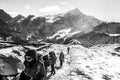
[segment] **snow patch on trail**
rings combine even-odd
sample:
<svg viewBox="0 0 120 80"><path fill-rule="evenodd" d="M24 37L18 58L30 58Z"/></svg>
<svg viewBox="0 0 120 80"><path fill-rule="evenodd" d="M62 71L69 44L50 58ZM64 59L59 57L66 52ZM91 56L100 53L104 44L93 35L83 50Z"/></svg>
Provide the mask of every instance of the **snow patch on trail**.
<svg viewBox="0 0 120 80"><path fill-rule="evenodd" d="M54 76L52 76L50 80L119 80L120 78L120 58L119 56L115 56L111 55L112 52L116 53L118 53L114 51L114 48L118 47L120 45L116 44L109 44L111 45L103 46L98 46L90 48L89 49L82 46L70 46L70 50L71 49L69 54L66 54L67 58L66 56L65 62L63 68L62 67L59 71L58 69L56 73Z"/></svg>

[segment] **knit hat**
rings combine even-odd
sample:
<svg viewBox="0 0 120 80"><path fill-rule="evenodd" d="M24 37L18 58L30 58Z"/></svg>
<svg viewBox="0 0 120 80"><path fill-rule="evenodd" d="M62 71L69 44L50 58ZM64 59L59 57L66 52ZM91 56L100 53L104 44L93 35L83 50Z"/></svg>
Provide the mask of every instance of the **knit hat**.
<svg viewBox="0 0 120 80"><path fill-rule="evenodd" d="M35 50L28 50L25 54L25 56L29 56L35 59L37 58L37 55Z"/></svg>

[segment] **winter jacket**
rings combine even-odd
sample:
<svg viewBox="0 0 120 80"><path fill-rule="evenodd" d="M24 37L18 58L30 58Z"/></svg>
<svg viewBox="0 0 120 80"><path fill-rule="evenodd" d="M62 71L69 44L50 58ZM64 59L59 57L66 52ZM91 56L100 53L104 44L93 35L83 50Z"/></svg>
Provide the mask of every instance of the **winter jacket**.
<svg viewBox="0 0 120 80"><path fill-rule="evenodd" d="M32 67L30 63L26 62L26 59L24 62L25 67L24 72L27 76L32 77L32 80L42 80L40 79L46 76L46 72L44 64L42 61L38 60L38 55L34 50L30 50L26 52L25 56L29 56L33 58L35 60L32 64Z"/></svg>
<svg viewBox="0 0 120 80"><path fill-rule="evenodd" d="M59 58L59 60L64 61L64 56L63 52L61 52Z"/></svg>
<svg viewBox="0 0 120 80"><path fill-rule="evenodd" d="M54 52L50 52L49 55L50 64L55 64L57 59L57 58Z"/></svg>
<svg viewBox="0 0 120 80"><path fill-rule="evenodd" d="M44 55L46 56L43 56L43 59L45 67L46 69L49 65L50 67L50 61L48 55Z"/></svg>
<svg viewBox="0 0 120 80"><path fill-rule="evenodd" d="M28 74L28 76L33 78L37 80L38 79L42 78L46 76L46 71L45 70L44 63L42 62L36 62L31 68L29 65L25 64L25 68L24 71L27 76Z"/></svg>

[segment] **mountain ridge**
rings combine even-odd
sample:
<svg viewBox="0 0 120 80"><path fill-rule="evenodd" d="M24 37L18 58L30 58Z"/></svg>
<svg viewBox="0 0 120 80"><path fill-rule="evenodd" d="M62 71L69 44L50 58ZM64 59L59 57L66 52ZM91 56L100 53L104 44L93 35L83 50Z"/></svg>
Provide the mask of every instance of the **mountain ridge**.
<svg viewBox="0 0 120 80"><path fill-rule="evenodd" d="M0 19L4 21L5 22L6 22L12 19L12 17L2 9L0 9Z"/></svg>
<svg viewBox="0 0 120 80"><path fill-rule="evenodd" d="M113 22L109 23L99 20L96 18L92 16L86 15L79 10L79 9L76 8L69 11L64 14L58 14L50 16L50 15L44 17L40 16L41 17L35 17L34 15L30 15L26 17L23 16L19 14L19 15L10 20L6 23L8 28L11 30L13 30L13 32L8 32L8 34L10 34L15 37L25 40L29 42L41 40L43 41L55 43L62 43L62 44L66 43L66 40L69 43L67 40L76 39L83 45L91 46L104 43L112 43L116 42L119 43L119 36L114 36L110 35L113 34L117 34L119 35L120 31L119 23L117 23ZM64 30L70 29L68 28L72 29L62 37L59 37L65 32ZM47 38L51 36L53 36L54 37L50 38ZM51 22L47 21L49 20L50 17ZM64 32L59 32L59 31L63 31ZM54 36L52 35L56 35ZM105 42L106 41L108 42Z"/></svg>

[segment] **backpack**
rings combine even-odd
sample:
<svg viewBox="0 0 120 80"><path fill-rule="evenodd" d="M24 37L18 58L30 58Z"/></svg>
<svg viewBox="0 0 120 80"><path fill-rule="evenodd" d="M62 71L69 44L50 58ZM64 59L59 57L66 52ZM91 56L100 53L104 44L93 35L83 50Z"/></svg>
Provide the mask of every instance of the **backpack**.
<svg viewBox="0 0 120 80"><path fill-rule="evenodd" d="M25 70L24 71L27 76L32 77L36 79L38 79L42 78L46 76L46 72L45 67L43 62L39 61L37 61L31 69L29 66L30 65L25 65Z"/></svg>
<svg viewBox="0 0 120 80"><path fill-rule="evenodd" d="M50 56L49 60L50 58L50 63L53 64L55 64L57 59L57 58L54 52L50 52L49 54Z"/></svg>
<svg viewBox="0 0 120 80"><path fill-rule="evenodd" d="M64 56L63 52L61 52L59 58L59 60L63 60L64 62Z"/></svg>
<svg viewBox="0 0 120 80"><path fill-rule="evenodd" d="M46 69L49 65L50 67L50 61L48 55L44 55L46 56L43 56L43 59L45 67Z"/></svg>

